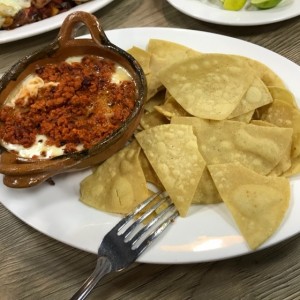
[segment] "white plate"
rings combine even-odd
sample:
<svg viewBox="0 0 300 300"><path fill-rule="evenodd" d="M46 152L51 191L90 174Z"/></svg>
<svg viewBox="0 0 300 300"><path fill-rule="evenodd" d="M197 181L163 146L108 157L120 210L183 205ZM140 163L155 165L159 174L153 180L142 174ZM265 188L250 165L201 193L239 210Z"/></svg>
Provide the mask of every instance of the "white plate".
<svg viewBox="0 0 300 300"><path fill-rule="evenodd" d="M25 38L33 36L58 28L62 23L68 14L77 11L84 11L92 13L102 8L114 0L95 0L77 6L71 9L66 12L59 14L50 18L45 19L38 22L22 26L18 28L10 30L0 30L0 45L8 42L15 41Z"/></svg>
<svg viewBox="0 0 300 300"><path fill-rule="evenodd" d="M260 25L273 23L289 19L300 15L300 0L283 0L279 5L274 8L265 10L259 10L247 5L240 11L229 11L222 8L219 0L167 0L171 5L183 13L200 20L217 24L239 26Z"/></svg>
<svg viewBox="0 0 300 300"><path fill-rule="evenodd" d="M19 218L34 228L55 239L72 246L96 254L100 241L119 219L119 216L104 213L86 206L79 201L79 182L91 171L85 171L77 174L65 174L54 178L56 186L43 185L28 189L10 189L0 184L0 197L3 205ZM147 251L140 257L139 262L156 263L186 263L218 260L251 252L245 242L223 204L206 206L193 206L186 218L178 218L162 237ZM129 48L133 45L144 48L150 38L156 38L174 41L204 52L216 52L241 54L264 62L283 78L287 86L295 95L300 103L300 92L297 78L300 78L300 66L275 53L256 45L228 37L204 32L180 29L160 28L133 28L107 31L107 34L111 41L125 49ZM292 191L290 208L280 229L265 243L263 247L272 245L292 236L300 231L299 215L300 207L300 201L295 196L300 194L300 177L296 177L291 180Z"/></svg>

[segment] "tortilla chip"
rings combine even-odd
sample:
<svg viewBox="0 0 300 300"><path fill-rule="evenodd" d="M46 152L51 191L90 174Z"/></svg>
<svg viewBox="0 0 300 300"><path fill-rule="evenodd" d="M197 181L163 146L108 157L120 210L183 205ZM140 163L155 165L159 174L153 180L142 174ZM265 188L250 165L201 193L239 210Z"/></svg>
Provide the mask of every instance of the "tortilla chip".
<svg viewBox="0 0 300 300"><path fill-rule="evenodd" d="M300 173L300 156L299 156L295 158L292 158L291 163L291 167L286 171L282 174L282 176L289 177L296 175Z"/></svg>
<svg viewBox="0 0 300 300"><path fill-rule="evenodd" d="M275 86L283 88L285 88L285 85L282 79L271 69L266 65L256 60L247 57L241 56L237 56L248 63L250 67L254 70L258 77L264 82L266 86Z"/></svg>
<svg viewBox="0 0 300 300"><path fill-rule="evenodd" d="M197 136L199 150L207 163L208 164L214 164L238 162L251 169L261 174L266 175L277 165L283 156L288 146L291 142L293 130L289 128L271 127L258 126L241 122L225 120L223 121L210 121L197 118L187 117L173 117L170 123L179 124L186 124L193 125L195 135Z"/></svg>
<svg viewBox="0 0 300 300"><path fill-rule="evenodd" d="M162 105L156 106L155 107L156 110L163 115L168 118L170 118L174 116L190 116L190 114L183 109L179 104L179 103L175 101L175 100L172 96L167 99L166 100Z"/></svg>
<svg viewBox="0 0 300 300"><path fill-rule="evenodd" d="M275 99L272 105L268 105L257 110L260 117L260 119L271 123L277 126L281 127L292 128L293 130L292 156L292 157L296 157L300 155L300 111L293 106L283 101Z"/></svg>
<svg viewBox="0 0 300 300"><path fill-rule="evenodd" d="M140 153L139 158L141 166L143 170L146 181L151 183L160 189L163 189L163 186L154 170L151 165L144 153L143 150Z"/></svg>
<svg viewBox="0 0 300 300"><path fill-rule="evenodd" d="M230 119L230 120L235 121L237 121L241 122L248 123L251 121L254 114L255 110L251 110L253 111L250 111L246 113L239 115Z"/></svg>
<svg viewBox="0 0 300 300"><path fill-rule="evenodd" d="M276 125L266 121L262 120L258 120L254 119L253 121L252 119L250 123L255 125L262 126L272 127L276 127Z"/></svg>
<svg viewBox="0 0 300 300"><path fill-rule="evenodd" d="M147 85L147 101L157 94L157 93L163 89L163 86L162 86L160 81L157 76L152 73L146 75Z"/></svg>
<svg viewBox="0 0 300 300"><path fill-rule="evenodd" d="M280 100L275 99L273 103L270 105L264 106L257 110L258 111L258 115L260 120L268 122L277 126L282 127L292 128L293 126L293 113L294 107Z"/></svg>
<svg viewBox="0 0 300 300"><path fill-rule="evenodd" d="M248 65L239 59L228 55L218 54L203 54L203 55L174 64L160 72L158 75L162 83L179 104L191 115L206 119L221 120L226 119L237 106L250 86L254 79L254 73Z"/></svg>
<svg viewBox="0 0 300 300"><path fill-rule="evenodd" d="M150 39L147 47L147 51L151 54L151 59L150 63L151 71L155 74L165 68L173 64L191 57L199 56L202 54L197 51L183 45L176 43L164 40L156 39Z"/></svg>
<svg viewBox="0 0 300 300"><path fill-rule="evenodd" d="M273 99L281 100L282 101L293 106L293 107L298 109L298 105L297 104L294 96L290 91L285 88L280 87L276 86L268 86L268 88L271 94Z"/></svg>
<svg viewBox="0 0 300 300"><path fill-rule="evenodd" d="M146 113L143 115L140 121L140 125L144 128L142 129L146 129L160 125L169 123L168 119L163 115L160 113L156 111L151 111L153 112Z"/></svg>
<svg viewBox="0 0 300 300"><path fill-rule="evenodd" d="M155 106L162 105L165 101L165 97L166 91L162 90L157 93L145 103L144 108L145 112L153 112L155 110Z"/></svg>
<svg viewBox="0 0 300 300"><path fill-rule="evenodd" d="M214 183L207 167L205 167L199 183L192 201L193 204L214 204L222 202L222 200L218 191Z"/></svg>
<svg viewBox="0 0 300 300"><path fill-rule="evenodd" d="M232 215L242 234L250 247L250 248L255 249L268 239L278 228L282 222L289 204L290 194L290 187L289 182L286 178L278 177L270 177L261 175L254 172L239 164L222 164L208 166L210 173L222 198Z"/></svg>
<svg viewBox="0 0 300 300"><path fill-rule="evenodd" d="M158 93L162 87L161 84L156 75L151 72L150 67L151 54L148 52L144 50L137 47L132 47L131 49L127 50L138 62L141 66L146 76L147 86L147 100L148 100Z"/></svg>
<svg viewBox="0 0 300 300"><path fill-rule="evenodd" d="M248 89L238 105L229 116L228 118L230 119L249 112L252 111L257 108L265 105L270 103L274 100L273 99L268 89L265 84L264 84L260 78L256 77Z"/></svg>
<svg viewBox="0 0 300 300"><path fill-rule="evenodd" d="M130 54L136 59L141 66L145 74L146 75L150 73L150 60L151 54L146 51L135 46L126 51Z"/></svg>
<svg viewBox="0 0 300 300"><path fill-rule="evenodd" d="M136 141L127 146L108 159L102 164L90 175L83 180L80 184L80 199L83 203L100 210L108 212L126 214L130 212L141 202L146 199L149 195L143 171L139 161L140 148Z"/></svg>
<svg viewBox="0 0 300 300"><path fill-rule="evenodd" d="M280 161L268 175L271 176L279 176L281 175L287 170L291 167L291 156L292 140L291 142L287 147ZM251 123L252 124L260 126L275 127L277 126L273 124L266 121L260 120L252 120Z"/></svg>
<svg viewBox="0 0 300 300"><path fill-rule="evenodd" d="M271 176L280 176L291 167L292 163L291 159L291 155L292 141L291 142L286 149L280 161L268 175Z"/></svg>
<svg viewBox="0 0 300 300"><path fill-rule="evenodd" d="M157 175L179 212L181 216L186 216L198 184L205 166L204 160L198 150L197 141L193 131L192 126L168 124L164 125L156 126L136 134L136 138Z"/></svg>
<svg viewBox="0 0 300 300"><path fill-rule="evenodd" d="M158 39L150 39L148 43L147 50L151 55L150 64L150 73L147 77L148 88L148 92L149 98L156 94L162 87L162 83L157 76L157 73L161 70L173 64L174 63L192 56L200 55L200 53L192 49L176 43Z"/></svg>

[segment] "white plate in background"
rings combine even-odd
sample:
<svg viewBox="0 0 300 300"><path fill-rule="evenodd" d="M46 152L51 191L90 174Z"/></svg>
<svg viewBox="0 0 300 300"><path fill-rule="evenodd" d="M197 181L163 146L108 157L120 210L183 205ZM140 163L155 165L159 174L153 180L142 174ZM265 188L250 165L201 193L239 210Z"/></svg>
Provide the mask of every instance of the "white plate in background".
<svg viewBox="0 0 300 300"><path fill-rule="evenodd" d="M79 5L67 11L46 19L30 24L25 25L11 30L0 30L0 44L3 44L9 42L15 41L29 37L31 37L39 34L44 33L57 28L62 24L67 15L76 11L85 11L91 13L95 12L108 4L114 0L94 0L89 2Z"/></svg>
<svg viewBox="0 0 300 300"><path fill-rule="evenodd" d="M230 11L222 8L220 0L167 0L170 4L178 10L187 15L200 20L212 23L224 25L243 26L261 25L273 23L289 19L300 15L300 0L284 0L277 6L271 9L259 10L246 4L242 10L238 11Z"/></svg>

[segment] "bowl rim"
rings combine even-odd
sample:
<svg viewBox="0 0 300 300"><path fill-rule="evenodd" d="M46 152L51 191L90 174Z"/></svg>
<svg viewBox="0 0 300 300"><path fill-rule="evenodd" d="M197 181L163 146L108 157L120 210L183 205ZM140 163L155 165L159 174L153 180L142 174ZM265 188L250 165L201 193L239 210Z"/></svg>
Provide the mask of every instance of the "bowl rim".
<svg viewBox="0 0 300 300"><path fill-rule="evenodd" d="M67 16L63 23L58 35L53 42L42 48L21 58L6 71L0 79L0 98L2 93L11 82L18 83L19 76L31 65L40 60L53 57L66 49L72 51L81 47L93 47L88 49L95 49L103 53L104 50L111 52L125 60L129 65L131 70L130 74L135 74L132 77L136 90L136 95L135 104L128 117L121 123L117 129L96 144L87 149L82 150L70 153L65 153L61 155L50 158L47 160L56 160L67 156L77 160L87 155L93 156L97 154L100 148L104 150L109 147L112 143L120 138L126 131L128 127L142 111L147 97L147 84L146 77L142 68L136 59L130 54L116 45L110 42L96 17L89 13L81 11L77 11ZM88 29L92 38L75 38L76 28L79 23L83 23ZM0 147L5 151L9 152L2 144ZM0 106L6 102L4 98ZM106 58L104 55L98 57ZM22 158L23 161L27 159Z"/></svg>

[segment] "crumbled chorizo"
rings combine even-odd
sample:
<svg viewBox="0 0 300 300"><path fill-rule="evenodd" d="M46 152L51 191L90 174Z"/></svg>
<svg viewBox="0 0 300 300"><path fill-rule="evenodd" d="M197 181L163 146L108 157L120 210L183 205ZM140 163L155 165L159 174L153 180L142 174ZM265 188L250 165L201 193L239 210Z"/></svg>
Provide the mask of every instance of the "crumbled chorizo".
<svg viewBox="0 0 300 300"><path fill-rule="evenodd" d="M65 153L75 152L78 145L84 145L84 149L89 149L117 129L128 117L132 111L135 104L136 90L134 82L130 79L115 83L111 81L112 75L116 70L116 65L112 61L94 56L84 56L81 62L51 64L36 67L36 74L44 80L45 86L40 88L36 96L30 96L25 102L23 98L15 100L15 107L3 105L0 110L0 138L7 143L18 144L29 147L34 144L37 135L46 135L48 145L54 145L58 147L65 146Z"/></svg>

